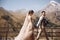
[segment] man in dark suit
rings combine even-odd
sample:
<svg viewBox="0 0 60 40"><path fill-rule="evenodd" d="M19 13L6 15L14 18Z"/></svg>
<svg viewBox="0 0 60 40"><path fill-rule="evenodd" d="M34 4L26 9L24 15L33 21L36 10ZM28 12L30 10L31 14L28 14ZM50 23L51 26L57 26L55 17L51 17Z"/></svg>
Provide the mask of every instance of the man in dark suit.
<svg viewBox="0 0 60 40"><path fill-rule="evenodd" d="M46 18L45 17L46 13L47 12L43 11L42 10L41 15L38 22L36 26L39 27L39 31L37 32L39 32L37 36L37 39L35 40L38 40L42 32L44 32L47 40L49 40L47 36L46 29L45 31L45 26L47 22L46 23Z"/></svg>

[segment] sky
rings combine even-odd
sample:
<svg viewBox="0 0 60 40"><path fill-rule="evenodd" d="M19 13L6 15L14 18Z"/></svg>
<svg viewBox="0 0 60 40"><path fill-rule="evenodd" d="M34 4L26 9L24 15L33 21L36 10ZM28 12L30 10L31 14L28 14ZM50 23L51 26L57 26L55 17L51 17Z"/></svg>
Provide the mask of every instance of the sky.
<svg viewBox="0 0 60 40"><path fill-rule="evenodd" d="M13 10L13 11L21 9L31 10L31 9L36 11L41 9L52 0L0 0L0 7L2 7L8 10ZM59 3L60 3L60 0L54 0Z"/></svg>

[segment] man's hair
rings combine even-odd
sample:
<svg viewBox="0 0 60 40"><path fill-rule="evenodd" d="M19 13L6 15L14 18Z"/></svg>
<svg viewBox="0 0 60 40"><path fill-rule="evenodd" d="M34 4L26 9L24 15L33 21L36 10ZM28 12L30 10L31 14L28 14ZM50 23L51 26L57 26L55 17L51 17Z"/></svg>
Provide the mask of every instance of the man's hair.
<svg viewBox="0 0 60 40"><path fill-rule="evenodd" d="M40 12L43 13L47 13L44 11Z"/></svg>
<svg viewBox="0 0 60 40"><path fill-rule="evenodd" d="M32 10L30 10L28 14L33 14L35 12Z"/></svg>

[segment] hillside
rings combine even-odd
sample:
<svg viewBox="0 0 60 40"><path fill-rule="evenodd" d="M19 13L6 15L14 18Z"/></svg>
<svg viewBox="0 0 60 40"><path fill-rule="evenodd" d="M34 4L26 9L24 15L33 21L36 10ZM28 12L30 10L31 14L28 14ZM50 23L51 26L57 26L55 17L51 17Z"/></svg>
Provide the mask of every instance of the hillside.
<svg viewBox="0 0 60 40"><path fill-rule="evenodd" d="M38 13L42 13L40 12L44 10L46 11L46 16L50 21L50 22L54 23L58 25L60 25L60 4L54 1L52 1L46 5L43 9L38 11Z"/></svg>

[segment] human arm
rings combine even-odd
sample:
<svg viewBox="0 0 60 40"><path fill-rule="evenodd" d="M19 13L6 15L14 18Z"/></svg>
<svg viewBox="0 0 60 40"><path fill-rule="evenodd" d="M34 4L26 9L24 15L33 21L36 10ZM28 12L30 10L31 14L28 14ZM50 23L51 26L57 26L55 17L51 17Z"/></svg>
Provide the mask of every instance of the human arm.
<svg viewBox="0 0 60 40"><path fill-rule="evenodd" d="M41 16L39 19L39 20L36 26L38 27L42 20L44 16Z"/></svg>

